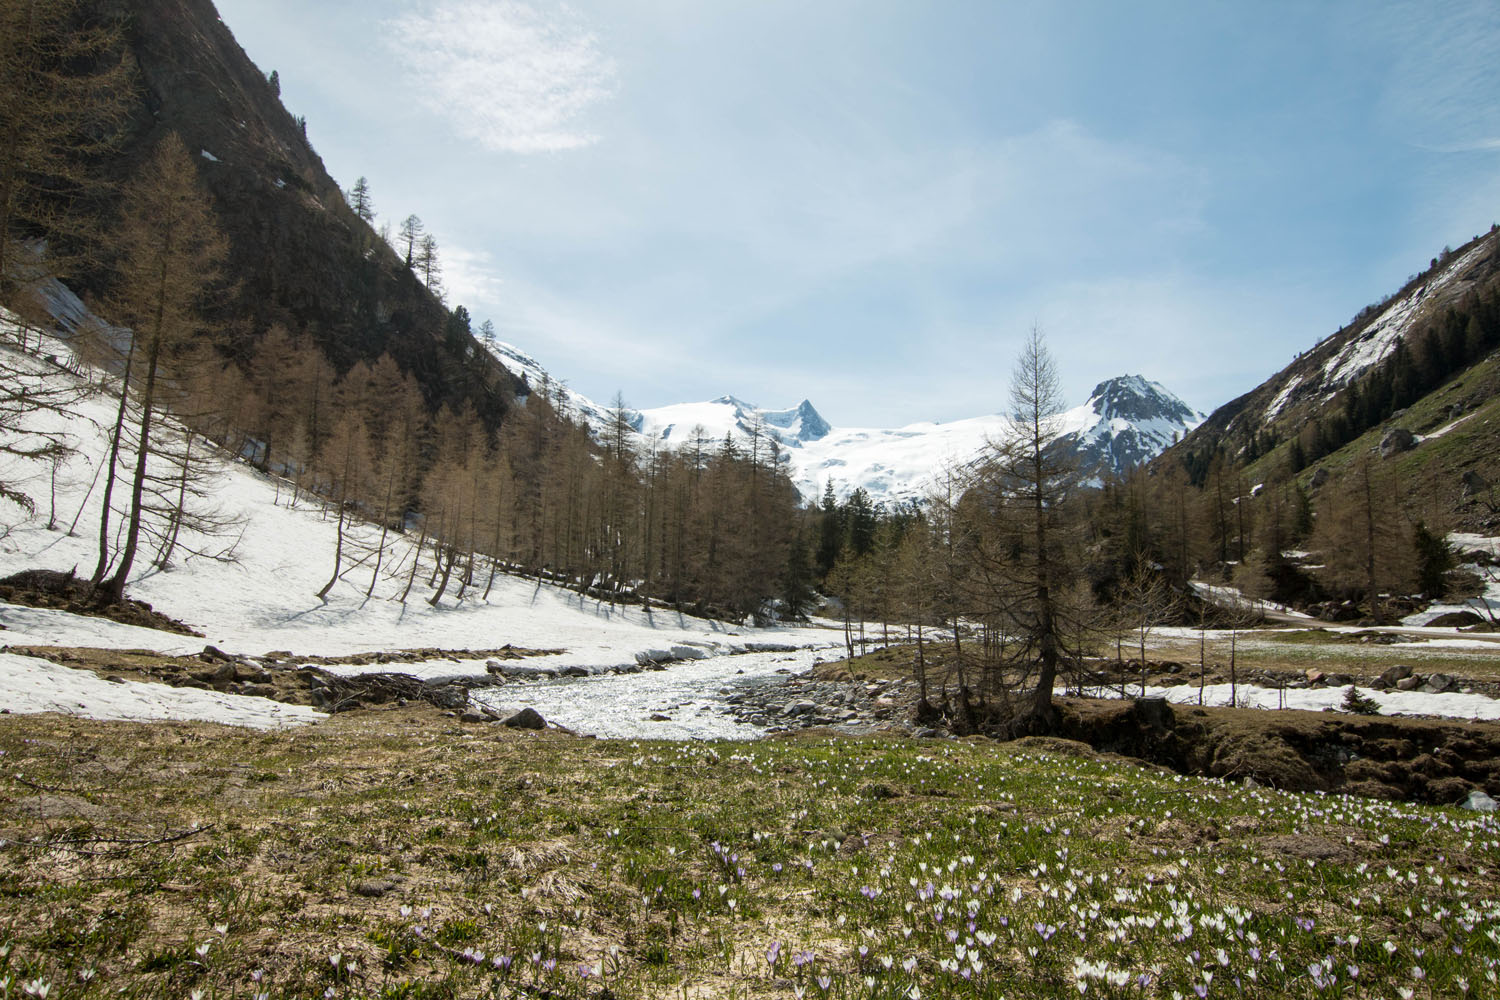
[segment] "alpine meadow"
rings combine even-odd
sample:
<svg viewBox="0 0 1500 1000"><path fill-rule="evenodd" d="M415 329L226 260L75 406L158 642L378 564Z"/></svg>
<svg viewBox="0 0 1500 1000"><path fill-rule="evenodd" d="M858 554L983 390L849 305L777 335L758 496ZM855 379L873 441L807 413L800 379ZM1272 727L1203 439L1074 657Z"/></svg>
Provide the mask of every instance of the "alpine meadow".
<svg viewBox="0 0 1500 1000"><path fill-rule="evenodd" d="M1169 5L636 4L540 0L0 0L0 999L839 998L1476 998L1500 995L1500 79L1500 13L1482 0L1427 11L1396 3Z"/></svg>

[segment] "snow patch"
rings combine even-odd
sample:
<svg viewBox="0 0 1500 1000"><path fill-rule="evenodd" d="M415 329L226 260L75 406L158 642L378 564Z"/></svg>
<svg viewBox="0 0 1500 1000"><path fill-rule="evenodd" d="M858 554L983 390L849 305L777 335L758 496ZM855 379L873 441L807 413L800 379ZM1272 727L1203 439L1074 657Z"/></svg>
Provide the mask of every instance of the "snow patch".
<svg viewBox="0 0 1500 1000"><path fill-rule="evenodd" d="M305 706L288 705L268 699L134 681L110 682L91 671L65 667L45 660L0 652L0 702L9 712L25 714L51 712L109 721L201 721L263 729L282 728L321 721L328 716Z"/></svg>

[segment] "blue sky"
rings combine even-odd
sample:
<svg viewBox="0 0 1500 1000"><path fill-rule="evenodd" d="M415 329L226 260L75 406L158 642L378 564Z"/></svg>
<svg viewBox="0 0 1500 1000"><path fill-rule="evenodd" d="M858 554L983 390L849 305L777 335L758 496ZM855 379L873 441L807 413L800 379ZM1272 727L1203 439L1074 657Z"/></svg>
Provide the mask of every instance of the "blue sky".
<svg viewBox="0 0 1500 1000"><path fill-rule="evenodd" d="M1500 3L1476 2L1011 3L820 0L576 0L568 6L543 0L217 0L220 14L261 69L279 71L284 99L341 185L366 175L382 221L418 214L439 241L450 296L587 396L645 407L732 394L770 408L810 398L835 426L893 426L1001 411L1018 345L1035 323L1045 332L1073 406L1102 378L1143 373L1207 411L1250 389L1418 270L1446 244L1458 246L1500 217Z"/></svg>

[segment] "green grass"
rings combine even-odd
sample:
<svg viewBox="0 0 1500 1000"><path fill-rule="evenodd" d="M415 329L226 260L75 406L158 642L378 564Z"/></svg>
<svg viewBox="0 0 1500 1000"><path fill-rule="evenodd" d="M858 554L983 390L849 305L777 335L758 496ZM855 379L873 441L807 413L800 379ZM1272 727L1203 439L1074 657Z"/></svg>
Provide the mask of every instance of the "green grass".
<svg viewBox="0 0 1500 1000"><path fill-rule="evenodd" d="M310 730L267 735L185 724L153 727L31 717L0 718L0 939L9 944L0 971L9 998L41 979L54 997L469 997L473 996L652 997L1061 997L1231 996L1492 996L1500 957L1500 828L1493 817L1363 800L1294 795L1161 774L1118 761L980 741L832 740L807 736L756 743L689 744L595 741L454 726L429 713L349 716ZM66 818L56 787L84 803L88 819ZM396 886L378 897L357 891L370 878Z"/></svg>

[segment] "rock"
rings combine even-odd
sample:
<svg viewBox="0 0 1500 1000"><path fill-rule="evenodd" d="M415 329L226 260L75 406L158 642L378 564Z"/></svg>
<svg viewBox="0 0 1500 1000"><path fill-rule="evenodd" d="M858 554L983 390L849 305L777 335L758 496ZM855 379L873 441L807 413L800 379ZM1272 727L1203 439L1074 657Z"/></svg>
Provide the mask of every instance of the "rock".
<svg viewBox="0 0 1500 1000"><path fill-rule="evenodd" d="M231 661L236 659L236 658L222 651L213 645L206 645L201 654L204 658L225 661Z"/></svg>
<svg viewBox="0 0 1500 1000"><path fill-rule="evenodd" d="M1395 686L1400 681L1412 676L1412 668L1408 665L1398 664L1388 668L1379 675L1379 680L1387 686Z"/></svg>
<svg viewBox="0 0 1500 1000"><path fill-rule="evenodd" d="M1420 686L1421 680L1417 675L1409 675L1402 678L1396 682L1397 689L1403 691L1411 691Z"/></svg>
<svg viewBox="0 0 1500 1000"><path fill-rule="evenodd" d="M567 677L581 678L590 676L589 672L586 667L576 665L565 667L561 670L561 675Z"/></svg>
<svg viewBox="0 0 1500 1000"><path fill-rule="evenodd" d="M1134 716L1143 727L1147 727L1159 733L1168 731L1173 727L1174 719L1172 710L1164 696L1136 698L1132 710Z"/></svg>
<svg viewBox="0 0 1500 1000"><path fill-rule="evenodd" d="M792 704L785 709L783 714L794 716L805 715L816 712L818 707L815 703L807 701L803 701Z"/></svg>
<svg viewBox="0 0 1500 1000"><path fill-rule="evenodd" d="M1426 693L1444 693L1456 687L1456 682L1451 676L1440 673L1430 675L1421 690Z"/></svg>
<svg viewBox="0 0 1500 1000"><path fill-rule="evenodd" d="M358 882L353 886L353 890L356 895L372 898L378 898L398 888L393 882L377 879L368 879Z"/></svg>
<svg viewBox="0 0 1500 1000"><path fill-rule="evenodd" d="M1480 812L1497 812L1497 801L1482 790L1475 789L1470 792L1468 796L1462 804L1462 808Z"/></svg>
<svg viewBox="0 0 1500 1000"><path fill-rule="evenodd" d="M1400 427L1395 427L1386 433L1380 442L1379 449L1382 458L1389 458L1413 449L1417 442L1411 431Z"/></svg>
<svg viewBox="0 0 1500 1000"><path fill-rule="evenodd" d="M671 721L670 717L661 713L654 713L649 716L649 721L658 722L662 722Z"/></svg>
<svg viewBox="0 0 1500 1000"><path fill-rule="evenodd" d="M489 721L488 717L482 712L472 708L468 708L461 712L459 717L462 722L469 723L481 723Z"/></svg>
<svg viewBox="0 0 1500 1000"><path fill-rule="evenodd" d="M234 667L234 676L237 681L258 684L268 684L272 682L272 677L269 671L250 663L240 662Z"/></svg>
<svg viewBox="0 0 1500 1000"><path fill-rule="evenodd" d="M1305 678L1309 684L1317 684L1322 682L1325 678L1324 672L1315 668L1308 668L1305 672Z"/></svg>
<svg viewBox="0 0 1500 1000"><path fill-rule="evenodd" d="M527 707L519 711L502 721L502 725L512 728L539 730L545 729L547 721L533 708Z"/></svg>
<svg viewBox="0 0 1500 1000"><path fill-rule="evenodd" d="M1310 480L1310 487L1313 489L1318 489L1326 483L1329 477L1329 474L1326 468L1321 466L1315 470Z"/></svg>
<svg viewBox="0 0 1500 1000"><path fill-rule="evenodd" d="M1486 479L1476 471L1470 469L1462 475L1463 498L1467 500L1478 496L1488 491L1490 485Z"/></svg>
<svg viewBox="0 0 1500 1000"><path fill-rule="evenodd" d="M468 703L468 690L461 685L450 683L443 683L434 685L426 685L426 696L429 701L438 708L450 710L458 710L464 708Z"/></svg>
<svg viewBox="0 0 1500 1000"><path fill-rule="evenodd" d="M1475 612L1466 610L1447 613L1440 615L1428 622L1428 626L1437 627L1465 627L1484 623L1484 619Z"/></svg>
<svg viewBox="0 0 1500 1000"><path fill-rule="evenodd" d="M499 660L491 659L486 662L485 666L486 672L492 675L503 675L507 668Z"/></svg>

